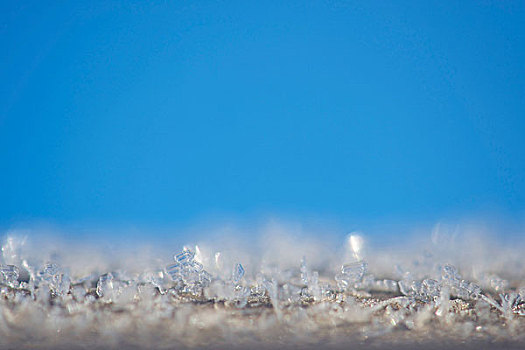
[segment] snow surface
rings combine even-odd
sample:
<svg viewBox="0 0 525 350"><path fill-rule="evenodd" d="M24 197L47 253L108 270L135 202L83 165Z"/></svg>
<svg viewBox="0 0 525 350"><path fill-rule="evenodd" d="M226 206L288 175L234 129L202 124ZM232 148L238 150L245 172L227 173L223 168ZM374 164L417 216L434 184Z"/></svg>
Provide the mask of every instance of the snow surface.
<svg viewBox="0 0 525 350"><path fill-rule="evenodd" d="M178 247L148 247L137 244L134 248L105 250L99 245L39 238L14 231L8 232L3 239L0 278L0 348L247 348L408 348L525 348L525 271L524 244L520 239L506 246L493 237L442 230L438 227L425 239L400 239L398 243L384 246L369 246L364 234L351 233L341 242L332 246L330 241L291 235L281 231L262 240L264 244L250 245L239 242L220 244L214 239Z"/></svg>

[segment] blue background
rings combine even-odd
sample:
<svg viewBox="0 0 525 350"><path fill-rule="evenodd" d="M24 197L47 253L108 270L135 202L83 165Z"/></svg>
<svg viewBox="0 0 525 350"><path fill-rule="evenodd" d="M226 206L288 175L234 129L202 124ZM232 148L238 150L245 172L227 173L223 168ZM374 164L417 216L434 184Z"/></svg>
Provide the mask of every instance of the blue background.
<svg viewBox="0 0 525 350"><path fill-rule="evenodd" d="M497 1L374 2L314 1L205 2L183 1L148 3L125 1L44 2L3 1L1 6L0 131L0 227L23 223L164 225L204 221L212 218L277 216L301 220L316 217L354 225L384 221L434 221L452 217L502 215L514 220L523 218L525 211L525 2Z"/></svg>

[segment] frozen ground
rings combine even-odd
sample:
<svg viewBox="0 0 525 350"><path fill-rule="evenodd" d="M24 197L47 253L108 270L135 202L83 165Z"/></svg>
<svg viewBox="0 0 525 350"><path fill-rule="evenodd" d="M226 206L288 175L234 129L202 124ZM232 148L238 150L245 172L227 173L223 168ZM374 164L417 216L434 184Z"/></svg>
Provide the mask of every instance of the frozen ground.
<svg viewBox="0 0 525 350"><path fill-rule="evenodd" d="M3 240L0 279L0 347L5 348L166 348L265 348L404 349L419 348L436 349L445 347L474 349L493 348L521 349L525 347L525 272L524 243L518 239L507 247L485 236L447 231L438 227L426 239L412 240L372 247L361 233L352 233L339 243L328 240L303 239L280 231L269 236L260 245L220 244L215 241L194 243L188 246L102 250L94 246L54 241L33 240L16 232L8 232ZM165 253L173 247L173 254Z"/></svg>

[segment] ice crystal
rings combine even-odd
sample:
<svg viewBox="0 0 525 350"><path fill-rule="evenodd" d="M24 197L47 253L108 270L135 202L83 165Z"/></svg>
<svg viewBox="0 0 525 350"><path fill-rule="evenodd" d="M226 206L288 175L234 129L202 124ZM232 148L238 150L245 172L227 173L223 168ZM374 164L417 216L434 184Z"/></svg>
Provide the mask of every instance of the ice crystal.
<svg viewBox="0 0 525 350"><path fill-rule="evenodd" d="M64 271L55 263L46 263L38 273L36 277L36 284L40 289L44 289L49 290L52 294L56 296L60 296L65 295L69 293L71 281L69 275Z"/></svg>
<svg viewBox="0 0 525 350"><path fill-rule="evenodd" d="M180 288L176 289L180 293L198 295L202 294L203 288L209 285L213 278L211 274L206 271L201 263L195 260L195 253L188 248L185 247L182 252L174 256L175 263L167 266L166 271L173 281L178 282Z"/></svg>
<svg viewBox="0 0 525 350"><path fill-rule="evenodd" d="M349 263L342 265L340 274L336 274L335 279L340 289L344 289L355 286L356 283L361 282L367 270L367 263L363 261L356 261L358 262Z"/></svg>
<svg viewBox="0 0 525 350"><path fill-rule="evenodd" d="M308 278L309 280L308 272L308 268L306 263L306 259L303 255L303 257L301 260L300 270L301 274L301 278L302 282L306 285L308 285Z"/></svg>
<svg viewBox="0 0 525 350"><path fill-rule="evenodd" d="M13 265L0 265L0 283L2 283L14 288L18 285L19 271L18 267Z"/></svg>
<svg viewBox="0 0 525 350"><path fill-rule="evenodd" d="M100 276L100 277L97 283L96 291L97 295L101 298L105 298L107 301L111 301L114 297L115 291L113 283L113 276L110 272L105 274Z"/></svg>
<svg viewBox="0 0 525 350"><path fill-rule="evenodd" d="M442 267L442 284L446 285L451 288L452 294L462 298L467 299L475 298L479 296L481 292L481 288L476 284L472 282L462 279L457 270L454 266L448 264Z"/></svg>
<svg viewBox="0 0 525 350"><path fill-rule="evenodd" d="M366 271L367 267L367 263L362 261L361 261L353 263L347 264L346 264L341 267L341 274L345 276L348 280L353 282L357 282L361 281Z"/></svg>
<svg viewBox="0 0 525 350"><path fill-rule="evenodd" d="M245 271L242 265L243 264L237 263L234 267L232 274L232 281L236 284L238 284L243 277L245 273Z"/></svg>
<svg viewBox="0 0 525 350"><path fill-rule="evenodd" d="M167 265L161 262L128 269L128 265L108 264L72 272L64 260L33 260L12 240L5 244L3 262L0 271L0 345L13 344L12 348L29 348L36 337L48 347L66 347L74 341L97 347L112 347L122 342L136 348L205 347L210 345L207 339L214 339L213 347L264 345L245 341L282 342L313 344L329 337L335 343L349 345L376 338L388 344L389 340L406 333L420 338L441 339L448 337L459 343L474 337L478 340L502 339L522 345L525 339L521 330L525 325L525 282L521 270L500 270L479 264L474 270L463 264L443 263L453 259L417 252L414 257L388 257L387 263L381 266L381 259L369 253L363 261L363 239L354 233L348 240L349 249L324 264L314 256L285 262L260 259L258 263L244 261L238 252L229 257L227 251L215 252L211 249L195 247L195 252L187 246L173 256L172 262ZM519 258L510 266L522 266ZM393 262L399 262L395 270Z"/></svg>

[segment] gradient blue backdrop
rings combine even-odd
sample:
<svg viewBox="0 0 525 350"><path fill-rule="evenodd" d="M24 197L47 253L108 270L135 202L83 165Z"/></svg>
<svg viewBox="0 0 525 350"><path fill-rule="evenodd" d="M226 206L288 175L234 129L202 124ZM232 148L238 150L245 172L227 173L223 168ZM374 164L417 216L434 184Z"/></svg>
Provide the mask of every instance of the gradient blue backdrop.
<svg viewBox="0 0 525 350"><path fill-rule="evenodd" d="M370 221L388 218L436 220L445 216L495 212L521 218L525 208L525 1L348 2L342 1L211 2L165 1L154 3L123 1L46 2L2 1L0 9L1 56L0 81L0 225L7 226L21 222L178 223L215 215L252 216L271 214L300 217L327 216L343 221L350 217Z"/></svg>

